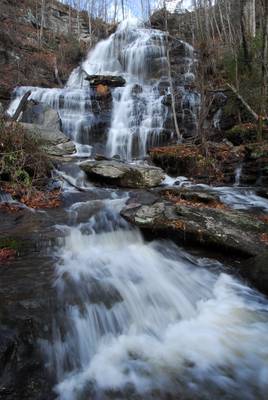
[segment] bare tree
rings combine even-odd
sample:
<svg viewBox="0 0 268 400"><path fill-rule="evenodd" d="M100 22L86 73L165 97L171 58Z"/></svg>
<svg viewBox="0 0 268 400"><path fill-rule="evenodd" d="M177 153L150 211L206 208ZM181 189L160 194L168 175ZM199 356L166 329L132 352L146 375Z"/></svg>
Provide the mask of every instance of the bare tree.
<svg viewBox="0 0 268 400"><path fill-rule="evenodd" d="M41 8L40 19L40 23L39 40L39 46L41 46L43 38L43 34L45 22L45 14L46 4L46 0L42 0L41 3Z"/></svg>
<svg viewBox="0 0 268 400"><path fill-rule="evenodd" d="M79 40L80 37L81 30L80 23L80 9L81 3L80 5L80 0L77 0L77 5L76 3L77 11L77 36Z"/></svg>
<svg viewBox="0 0 268 400"><path fill-rule="evenodd" d="M165 22L166 39L167 57L168 71L168 75L170 87L171 103L173 118L175 130L177 137L178 141L182 141L182 138L178 124L176 112L176 106L175 99L173 82L171 70L170 55L170 46L168 38L168 33L167 12L166 4L165 0L164 1Z"/></svg>
<svg viewBox="0 0 268 400"><path fill-rule="evenodd" d="M262 61L261 66L262 72L261 95L261 115L259 123L259 136L261 136L262 130L263 117L267 117L267 106L268 84L268 29L268 0L262 0L262 9L263 13L262 24Z"/></svg>

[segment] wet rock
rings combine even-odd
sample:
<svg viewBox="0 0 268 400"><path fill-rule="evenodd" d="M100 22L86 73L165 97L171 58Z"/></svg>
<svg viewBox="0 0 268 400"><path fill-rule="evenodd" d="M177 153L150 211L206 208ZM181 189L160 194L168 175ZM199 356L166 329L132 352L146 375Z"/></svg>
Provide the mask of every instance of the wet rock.
<svg viewBox="0 0 268 400"><path fill-rule="evenodd" d="M164 79L160 80L160 81L158 85L158 89L160 96L164 96L164 95L168 94L168 93L170 89L170 81L165 79Z"/></svg>
<svg viewBox="0 0 268 400"><path fill-rule="evenodd" d="M105 155L101 154L98 154L98 152L95 156L95 160L99 161L108 160L109 160Z"/></svg>
<svg viewBox="0 0 268 400"><path fill-rule="evenodd" d="M262 292L268 295L268 251L264 253L251 258L241 263L240 268L241 275L248 279L249 281L253 283L256 288Z"/></svg>
<svg viewBox="0 0 268 400"><path fill-rule="evenodd" d="M16 321L16 328L11 329L0 326L0 366L1 370L0 391L0 398L11 400L40 400L45 398L49 400L54 398L52 388L54 383L47 373L44 366L38 343L38 337L35 331L37 328L29 317L24 320L20 319Z"/></svg>
<svg viewBox="0 0 268 400"><path fill-rule="evenodd" d="M52 129L61 130L61 123L60 118L58 112L47 105L31 100L26 102L26 104L19 122L41 125Z"/></svg>
<svg viewBox="0 0 268 400"><path fill-rule="evenodd" d="M7 329L2 328L1 330L0 328L0 370L3 371L6 364L13 351L14 347L16 343L16 336L14 331Z"/></svg>
<svg viewBox="0 0 268 400"><path fill-rule="evenodd" d="M97 151L106 144L107 140L107 135L109 128L111 124L112 110L112 97L110 88L106 85L102 84L98 84L91 89L91 103L92 111L94 115L94 119L89 127L85 127L80 134L79 141L83 143L94 143L94 147L98 149Z"/></svg>
<svg viewBox="0 0 268 400"><path fill-rule="evenodd" d="M167 94L163 97L162 102L162 104L169 107L172 105L172 101L171 94Z"/></svg>
<svg viewBox="0 0 268 400"><path fill-rule="evenodd" d="M257 188L256 194L261 197L268 199L268 188L264 189L266 188L259 188L258 190Z"/></svg>
<svg viewBox="0 0 268 400"><path fill-rule="evenodd" d="M126 82L124 78L120 76L106 75L89 75L84 79L89 81L91 86L106 85L104 86L113 87L120 87L124 86Z"/></svg>
<svg viewBox="0 0 268 400"><path fill-rule="evenodd" d="M151 158L154 163L165 170L168 174L175 175L185 175L185 171L189 175L193 169L196 163L198 152L197 147L193 146L184 146L176 145L178 146L173 146L154 148L150 149L149 153Z"/></svg>
<svg viewBox="0 0 268 400"><path fill-rule="evenodd" d="M143 89L141 85L137 84L135 84L132 88L132 90L131 91L134 96L139 94L143 92Z"/></svg>
<svg viewBox="0 0 268 400"><path fill-rule="evenodd" d="M128 205L133 204L135 204L152 205L158 201L159 201L160 196L159 193L151 190L139 190L135 191L131 191L129 194L130 197L128 201Z"/></svg>
<svg viewBox="0 0 268 400"><path fill-rule="evenodd" d="M204 190L201 189L199 190L191 188L180 188L172 187L170 188L164 189L160 192L164 197L168 198L169 196L180 199L195 203L200 203L213 206L213 205L217 204L221 204L220 197L212 191Z"/></svg>
<svg viewBox="0 0 268 400"><path fill-rule="evenodd" d="M241 173L240 182L245 185L258 184L268 188L268 169L267 165L268 161L268 142L262 141L264 142L248 144L245 147L245 156L243 162Z"/></svg>
<svg viewBox="0 0 268 400"><path fill-rule="evenodd" d="M268 250L268 244L262 240L264 234L268 234L268 225L261 221L245 214L237 211L197 206L189 206L162 201L158 201L152 205L130 204L122 210L121 214L126 220L142 229L146 232L152 233L158 236L168 237L189 243L196 243L203 246L217 249L227 252L237 253L246 256L254 256L264 251Z"/></svg>
<svg viewBox="0 0 268 400"><path fill-rule="evenodd" d="M59 130L48 127L41 125L26 123L21 123L21 124L31 136L35 138L40 141L41 146L47 154L54 156L62 156L69 155L74 153L76 149L74 143L66 136Z"/></svg>
<svg viewBox="0 0 268 400"><path fill-rule="evenodd" d="M154 187L160 185L164 178L164 174L161 169L156 167L140 166L127 164L113 160L110 161L105 160L101 161L85 162L80 165L81 169L85 172L90 179L101 182L111 184L122 187L138 188L147 187Z"/></svg>

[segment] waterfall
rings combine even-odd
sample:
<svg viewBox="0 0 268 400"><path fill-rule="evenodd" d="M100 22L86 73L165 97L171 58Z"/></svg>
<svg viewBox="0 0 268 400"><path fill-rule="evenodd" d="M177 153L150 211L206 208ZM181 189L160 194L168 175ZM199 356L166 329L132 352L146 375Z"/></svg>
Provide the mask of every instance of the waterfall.
<svg viewBox="0 0 268 400"><path fill-rule="evenodd" d="M169 90L166 50L167 35L163 32L155 29L146 28L142 22L136 19L129 19L122 22L110 37L98 43L94 49L90 51L85 61L71 73L65 88L61 89L51 89L27 87L16 88L13 94L14 99L8 111L12 116L19 100L30 89L32 93L30 99L45 103L54 108L58 111L62 122L62 131L76 142L90 145L94 145L95 137L89 134L94 127L98 136L98 127L102 117L99 112L98 107L92 105L96 103L94 96L94 92L86 79L87 75L102 75L123 76L126 82L125 87L111 88L112 100L111 122L107 132L106 153L109 156L119 155L123 159L131 160L133 157L144 158L149 147L167 143L173 136L173 130L164 126L170 111L163 101ZM199 99L197 95L183 86L193 80L192 66L194 62L193 49L189 44L180 41L185 53L182 59L185 66L180 76L180 82L178 90L182 93L182 109L191 114L191 119L196 113Z"/></svg>
<svg viewBox="0 0 268 400"><path fill-rule="evenodd" d="M8 109L8 113L12 115L16 109L16 105L26 92L31 91L29 99L46 104L58 111L62 125L62 129L65 134L76 142L81 143L82 135L83 131L92 126L94 122L95 117L92 111L91 100L91 95L90 88L80 88L67 86L63 89L53 88L53 89L33 87L20 87L16 88L13 94L15 98Z"/></svg>
<svg viewBox="0 0 268 400"><path fill-rule="evenodd" d="M235 170L235 181L234 186L238 186L240 185L240 181L242 172L243 164L241 164L243 163L239 164Z"/></svg>
<svg viewBox="0 0 268 400"><path fill-rule="evenodd" d="M168 242L145 243L140 234L130 228L117 214L125 199L104 201L102 208L87 223L74 227L63 227L67 235L64 246L57 252L58 264L55 284L58 294L58 315L55 319L52 344L46 346L49 365L58 382L55 390L61 400L126 398L149 399L177 398L210 399L215 398L252 400L257 398L265 400L268 388L268 339L265 333L268 326L268 306L264 298L235 279L222 272L220 264L214 261L195 258Z"/></svg>
<svg viewBox="0 0 268 400"><path fill-rule="evenodd" d="M83 63L72 72L64 89L50 89L26 87L16 88L13 94L14 99L9 108L8 112L12 115L17 107L19 100L28 90L32 91L31 99L45 103L57 110L62 121L62 131L76 142L93 146L100 141L100 135L106 135L105 152L107 156L119 155L121 159L130 160L137 158L143 159L146 155L149 147L166 144L174 138L173 122L167 122L172 119L170 109L164 100L170 93L170 84L168 78L168 64L166 54L166 48L167 38L166 33L155 29L146 28L141 20L130 18L120 23L115 33L108 38L98 43L95 48L91 50ZM179 51L175 58L175 63L178 67L178 73L175 79L177 96L181 103L178 112L182 129L186 136L193 135L196 130L197 118L200 102L200 96L191 86L195 78L194 73L194 66L196 61L193 47L187 43L180 40L175 43L179 47ZM112 102L109 118L106 111L102 113L96 100L94 90L86 79L88 75L123 76L126 82L125 87L111 88ZM105 134L100 132L105 128Z"/></svg>
<svg viewBox="0 0 268 400"><path fill-rule="evenodd" d="M64 211L46 213L44 217L56 222L62 217L67 225L55 225L55 231L61 232L58 248L52 250L56 267L53 283L57 299L51 298L51 324L44 339L39 341L46 359L46 365L56 383L54 390L58 400L145 400L209 400L213 399L234 400L266 400L268 391L268 301L261 294L245 285L241 280L226 273L223 265L215 260L191 255L168 240L146 242L140 233L119 216L128 196L125 190L105 188L96 190L92 183L87 183L77 160L70 164L60 163L55 175L64 178ZM12 115L24 93L31 90L30 99L49 105L59 112L63 131L78 144L78 154L88 154L89 145L96 145L96 138L91 135L103 118L96 100L94 87L89 85L88 75L122 76L126 82L124 87L111 88L112 113L105 144L106 153L110 156L118 155L123 159L144 158L149 147L170 140L165 123L170 111L165 101L170 94L167 72L166 34L158 30L146 28L139 20L129 19L120 24L114 34L97 44L81 65L72 72L64 89L52 89L25 87L16 88L8 113ZM181 99L181 120L193 129L201 98L192 88L194 57L193 48L180 40L183 52L181 70L175 84ZM208 188L219 194L221 200L234 208L249 210L253 203L264 210L268 210L268 203L250 192L241 192L239 188ZM154 202L154 193L145 192L145 204ZM184 176L176 179L182 187L192 185ZM20 295L19 308L27 307L28 302ZM0 191L0 202L13 200ZM24 369L23 354L18 353L20 362ZM49 221L39 226L46 231ZM175 181L167 177L165 182L169 184Z"/></svg>
<svg viewBox="0 0 268 400"><path fill-rule="evenodd" d="M0 204L3 203L11 203L15 202L10 194L5 192L4 191L0 189Z"/></svg>
<svg viewBox="0 0 268 400"><path fill-rule="evenodd" d="M135 19L129 19L122 22L115 33L106 40L97 44L96 48L90 53L82 68L90 75L98 74L105 75L122 75L126 80L125 87L115 89L113 93L113 109L111 125L108 133L107 150L109 156L119 155L124 159L131 160L134 154L140 158L145 157L148 147L159 143L159 137L163 131L164 122L167 115L167 109L162 103L162 97L158 89L158 79L167 76L166 39L165 33L154 29L146 29L140 21Z"/></svg>

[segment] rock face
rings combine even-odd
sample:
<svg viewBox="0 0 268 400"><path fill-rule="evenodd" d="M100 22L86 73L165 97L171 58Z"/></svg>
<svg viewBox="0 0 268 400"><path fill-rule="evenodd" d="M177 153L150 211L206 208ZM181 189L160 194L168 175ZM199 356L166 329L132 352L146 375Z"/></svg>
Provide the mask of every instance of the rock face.
<svg viewBox="0 0 268 400"><path fill-rule="evenodd" d="M249 144L245 146L245 156L243 161L240 180L242 184L248 185L252 185L259 184L263 186L268 187L268 141L265 142Z"/></svg>
<svg viewBox="0 0 268 400"><path fill-rule="evenodd" d="M41 125L52 129L60 130L61 126L60 118L58 112L53 109L47 105L31 100L27 102L19 122Z"/></svg>
<svg viewBox="0 0 268 400"><path fill-rule="evenodd" d="M258 289L268 295L268 251L264 253L245 261L241 264L240 269L241 274L251 281Z"/></svg>
<svg viewBox="0 0 268 400"><path fill-rule="evenodd" d="M20 120L21 125L24 127L29 134L39 140L42 147L47 154L54 156L61 156L73 154L76 150L74 143L64 134L60 131L61 127L61 121L58 112L47 105L31 100L26 102L21 115Z"/></svg>
<svg viewBox="0 0 268 400"><path fill-rule="evenodd" d="M70 155L74 153L76 149L74 143L60 131L56 129L51 128L47 126L40 125L27 123L21 123L22 125L30 135L37 138L41 143L42 147L47 154L54 156L61 156Z"/></svg>
<svg viewBox="0 0 268 400"><path fill-rule="evenodd" d="M41 0L0 0L0 73L1 77L0 94L0 100L6 106L10 99L10 95L15 85L47 87L60 87L60 81L64 83L72 71L78 64L83 56L87 53L89 45L91 46L108 35L112 26L97 18L91 18L92 35L89 31L87 12L81 11L77 16L77 11L73 8L61 1L43 1L44 11L44 19L41 18ZM42 46L40 46L38 33L42 19L44 26ZM59 81L55 72L55 63L56 59Z"/></svg>
<svg viewBox="0 0 268 400"><path fill-rule="evenodd" d="M122 210L121 215L128 221L145 231L153 233L157 236L170 237L190 243L196 243L203 246L228 252L236 253L245 256L255 256L262 252L268 250L268 244L263 239L264 235L268 235L268 225L258 219L236 211L203 206L199 204L198 207L192 205L180 203L176 204L167 201L159 200L152 205L130 204Z"/></svg>
<svg viewBox="0 0 268 400"><path fill-rule="evenodd" d="M85 162L79 165L81 168L87 175L92 180L122 187L136 188L153 187L160 185L164 178L164 173L160 168L125 164L114 160L100 160L102 161Z"/></svg>
<svg viewBox="0 0 268 400"><path fill-rule="evenodd" d="M193 179L196 181L204 183L221 183L230 184L235 183L236 169L244 159L244 148L240 147L235 147L225 143L215 143L209 142L207 151L210 156L206 155L200 146L194 145L181 144L172 146L153 148L149 152L152 160L156 165L164 169L169 174L177 176L185 176Z"/></svg>
<svg viewBox="0 0 268 400"><path fill-rule="evenodd" d="M155 164L163 169L169 174L177 176L185 176L202 183L233 184L236 180L236 175L239 168L240 174L239 184L244 185L261 185L268 188L268 142L264 141L257 143L250 143L246 145L234 146L230 143L225 141L220 143L207 142L209 157L205 155L200 146L194 145L186 145L184 144L150 149L150 155L152 160Z"/></svg>

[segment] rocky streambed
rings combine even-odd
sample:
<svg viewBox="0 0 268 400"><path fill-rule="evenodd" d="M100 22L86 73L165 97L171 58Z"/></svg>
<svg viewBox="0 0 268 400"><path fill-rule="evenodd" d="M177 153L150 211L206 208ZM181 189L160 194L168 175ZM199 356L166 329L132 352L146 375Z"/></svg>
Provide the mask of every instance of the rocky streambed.
<svg viewBox="0 0 268 400"><path fill-rule="evenodd" d="M71 345L68 338L70 316L64 310L68 303L70 308L78 304L83 308L84 294L78 292L74 282L79 276L87 281L91 306L110 310L113 304L124 304L124 295L118 287L112 289L108 283L106 290L96 276L87 279L84 271L79 271L76 279L73 275L78 267L77 262L84 263L95 257L94 248L99 246L104 258L111 251L115 258L113 262L117 263L122 256L124 264L135 255L120 255L130 244L124 240L132 231L131 226L140 229L149 243L157 238L171 241L188 249L187 257L194 257L191 262L198 268L198 263L213 255L215 271L227 268L228 274L232 274L252 287L267 293L268 285L267 275L268 229L266 214L268 207L265 200L254 209L254 204L248 205L245 200L247 193L240 188L240 207L237 198L232 204L225 202L224 194L212 187L185 186L186 181L177 181L180 185L174 186L166 185L167 179L161 170L147 164L139 165L122 163L116 160L91 160L77 164L74 160L58 165L58 180L65 176L62 197L62 205L57 209L35 211L23 206L12 212L1 207L1 241L14 246L17 256L1 265L1 332L0 361L3 373L1 378L0 393L4 399L54 399L60 392L60 398L65 398L65 390L56 384L67 378L70 371L75 371L73 363L81 361L77 348L88 334L82 330ZM118 243L118 257L110 245L119 232L124 232ZM55 281L55 276L66 263L71 263L74 272L62 271ZM58 361L65 372L58 379L54 372ZM172 251L169 242L163 242L163 251ZM74 361L69 360L71 350L70 346L75 346ZM63 278L64 286L60 289L57 282ZM55 324L60 324L62 332L55 330ZM72 398L79 398L71 388ZM144 249L140 248L137 252L142 256ZM86 319L89 330L92 322ZM79 287L85 291L79 278ZM58 345L66 347L59 352ZM81 393L91 393L84 388ZM113 235L106 243L107 235ZM97 239L95 244L87 241ZM76 318L73 323L78 328ZM228 190L238 191L237 187Z"/></svg>
<svg viewBox="0 0 268 400"><path fill-rule="evenodd" d="M0 398L33 400L50 399L70 400L149 399L174 399L206 400L219 398L237 400L267 400L268 305L267 298L268 205L266 185L266 147L234 146L231 142L207 143L206 147L181 144L170 147L157 147L150 151L151 159L147 159L148 147L170 143L173 136L169 91L170 83L167 79L166 33L145 27L140 21L130 19L122 22L112 36L95 47L81 66L75 69L63 89L17 87L9 112L14 117L12 106L30 136L35 133L55 166L48 190L57 189L61 194L61 202L52 203L57 207L49 209L32 209L16 202L7 194L0 192L1 248L11 250L0 264L0 365L1 369ZM195 51L186 43L172 39L171 66L179 63L181 72L176 87L179 93L179 123L186 138L196 133L196 115L201 96L190 88L194 77ZM24 95L28 100L21 109Z"/></svg>

